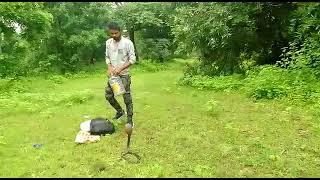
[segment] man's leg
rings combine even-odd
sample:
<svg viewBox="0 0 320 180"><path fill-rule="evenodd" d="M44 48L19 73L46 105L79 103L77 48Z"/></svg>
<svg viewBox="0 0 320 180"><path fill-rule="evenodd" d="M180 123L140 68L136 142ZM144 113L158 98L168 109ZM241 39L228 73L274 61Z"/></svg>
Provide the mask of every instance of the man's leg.
<svg viewBox="0 0 320 180"><path fill-rule="evenodd" d="M124 75L122 76L121 77L122 81L125 88L126 92L123 96L124 102L126 106L127 114L127 123L131 123L129 124L133 125L133 119L132 121L133 113L133 106L131 94L131 88L130 90L131 82L131 76L129 75Z"/></svg>
<svg viewBox="0 0 320 180"><path fill-rule="evenodd" d="M113 117L114 121L115 119L119 119L123 114L124 116L124 111L121 107L117 100L115 99L114 94L109 83L108 81L105 89L105 97L106 99L110 104L117 112L115 116Z"/></svg>

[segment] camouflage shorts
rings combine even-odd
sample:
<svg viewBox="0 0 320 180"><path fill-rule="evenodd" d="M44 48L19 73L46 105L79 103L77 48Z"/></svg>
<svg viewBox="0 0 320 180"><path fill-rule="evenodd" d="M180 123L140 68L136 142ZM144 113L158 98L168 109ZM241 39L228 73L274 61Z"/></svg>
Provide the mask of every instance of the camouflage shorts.
<svg viewBox="0 0 320 180"><path fill-rule="evenodd" d="M127 93L123 94L124 103L126 104L127 110L127 114L128 116L133 115L132 99L131 94L131 90L130 85L131 87L131 75L120 75L120 77ZM114 96L114 94L108 80L105 90L105 97L114 108L118 111L119 111L122 109L117 101Z"/></svg>

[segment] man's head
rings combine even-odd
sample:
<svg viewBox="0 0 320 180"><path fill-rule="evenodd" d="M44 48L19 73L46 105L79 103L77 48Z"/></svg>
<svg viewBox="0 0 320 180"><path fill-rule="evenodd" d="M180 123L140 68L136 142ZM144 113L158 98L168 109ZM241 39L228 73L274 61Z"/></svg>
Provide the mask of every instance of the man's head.
<svg viewBox="0 0 320 180"><path fill-rule="evenodd" d="M111 22L110 24L109 22L108 29L110 37L117 41L119 41L121 37L121 31L120 27L117 23L113 22Z"/></svg>

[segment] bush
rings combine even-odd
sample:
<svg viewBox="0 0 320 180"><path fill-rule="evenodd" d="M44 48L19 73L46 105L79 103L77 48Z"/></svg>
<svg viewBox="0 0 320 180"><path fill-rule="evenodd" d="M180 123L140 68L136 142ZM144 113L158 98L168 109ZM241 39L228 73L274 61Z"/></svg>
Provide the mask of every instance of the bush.
<svg viewBox="0 0 320 180"><path fill-rule="evenodd" d="M88 90L83 90L85 91L81 91L72 93L64 94L62 95L62 99L57 103L59 104L63 104L69 106L70 106L74 104L81 104L88 101L94 97L94 93L92 91Z"/></svg>
<svg viewBox="0 0 320 180"><path fill-rule="evenodd" d="M148 38L143 41L145 42L141 44L140 53L141 58L146 59L150 59L151 61L158 62L165 62L169 60L172 56L172 54L170 50L170 48L172 45L168 39L162 38Z"/></svg>
<svg viewBox="0 0 320 180"><path fill-rule="evenodd" d="M145 72L156 72L167 69L168 68L168 64L161 63L152 61L153 60L143 60L133 66L132 70L134 71Z"/></svg>
<svg viewBox="0 0 320 180"><path fill-rule="evenodd" d="M261 70L257 73L258 72L252 73L248 73L251 74L247 76L245 80L245 84L246 84L244 88L246 93L251 97L255 99L272 99L282 97L287 95L287 92L286 79L284 70L277 68L273 66L262 66Z"/></svg>
<svg viewBox="0 0 320 180"><path fill-rule="evenodd" d="M12 92L6 95L0 96L0 103L3 106L0 106L0 110L3 112L21 111L24 112L40 112L47 108L43 107L56 106L71 106L75 104L81 104L86 102L90 100L94 97L94 92L90 90L82 90L84 91L79 91L68 93L49 93L51 94L43 93L20 93Z"/></svg>
<svg viewBox="0 0 320 180"><path fill-rule="evenodd" d="M26 84L28 83L22 83L24 82L17 80L19 79L11 78L8 78L4 79L0 79L0 93L2 94L6 93L10 93L14 92L15 93L19 93L28 92L29 87L30 86Z"/></svg>
<svg viewBox="0 0 320 180"><path fill-rule="evenodd" d="M60 75L52 75L48 77L49 80L57 84L62 84L66 79L64 76Z"/></svg>
<svg viewBox="0 0 320 180"><path fill-rule="evenodd" d="M225 76L223 76L212 78L208 76L198 76L200 75L192 76L188 75L183 77L178 81L179 86L180 85L187 85L198 88L199 89L203 89L220 91L227 90L236 90L243 86L243 83L239 80L243 77L241 75Z"/></svg>
<svg viewBox="0 0 320 180"><path fill-rule="evenodd" d="M178 82L179 85L186 85L200 89L206 89L218 91L222 91L239 90L244 92L249 97L257 100L260 99L272 99L285 97L292 101L296 101L312 103L317 103L320 99L320 84L315 74L312 74L313 70L309 68L304 68L292 70L269 65L254 67L246 71L246 75L218 76L213 77L196 75L197 74L196 69L192 69L190 66L187 72Z"/></svg>

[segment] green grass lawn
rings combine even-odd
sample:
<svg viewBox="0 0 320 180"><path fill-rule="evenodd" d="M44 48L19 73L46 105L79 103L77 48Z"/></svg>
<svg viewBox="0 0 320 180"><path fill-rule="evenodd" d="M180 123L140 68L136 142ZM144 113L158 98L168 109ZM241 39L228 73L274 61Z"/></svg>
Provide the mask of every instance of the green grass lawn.
<svg viewBox="0 0 320 180"><path fill-rule="evenodd" d="M132 91L134 107L134 116L135 126L131 141L131 149L142 157L140 164L132 164L119 158L126 145L126 135L124 131L125 118L120 122L116 123L116 133L101 138L99 142L90 144L78 145L73 142L79 129L80 123L86 120L83 116L112 118L115 112L105 100L104 95L104 89L106 78L103 69L101 74L93 74L80 78L65 79L60 83L55 83L51 80L36 78L24 82L29 91L7 98L2 98L0 110L0 177L315 177L320 176L320 156L319 141L320 127L319 122L301 107L288 108L277 101L267 101L253 102L241 94L234 92L217 92L200 90L188 87L180 87L175 84L182 75L182 64L171 63L170 68L156 72L140 71L139 67L133 70L132 81ZM34 143L44 144L42 148L33 148ZM123 98L119 96L119 101L124 108Z"/></svg>

